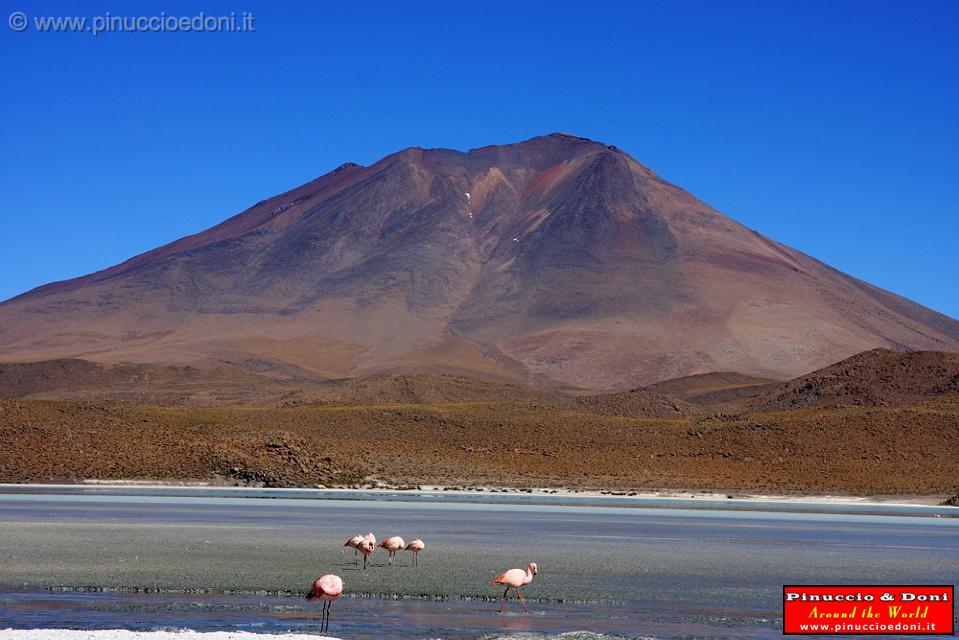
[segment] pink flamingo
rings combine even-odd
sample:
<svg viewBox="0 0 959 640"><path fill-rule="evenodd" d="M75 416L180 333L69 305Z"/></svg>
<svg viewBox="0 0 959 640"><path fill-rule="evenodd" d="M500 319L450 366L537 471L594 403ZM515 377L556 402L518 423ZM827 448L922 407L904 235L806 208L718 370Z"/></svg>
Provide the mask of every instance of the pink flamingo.
<svg viewBox="0 0 959 640"><path fill-rule="evenodd" d="M374 542L375 538L371 538L372 534L366 537L357 545L356 549L364 556L363 565L364 571L367 567L368 556L374 552Z"/></svg>
<svg viewBox="0 0 959 640"><path fill-rule="evenodd" d="M421 539L414 539L407 545L404 550L410 551L413 553L413 557L412 566L418 566L418 553L424 549L425 545Z"/></svg>
<svg viewBox="0 0 959 640"><path fill-rule="evenodd" d="M348 540L344 545L344 547L349 547L354 549L354 564L358 564L358 559L359 547L360 543L364 540L364 536L360 535L355 535Z"/></svg>
<svg viewBox="0 0 959 640"><path fill-rule="evenodd" d="M519 588L528 584L532 581L533 577L538 573L538 567L535 562L531 562L525 571L521 569L510 569L503 573L493 580L490 584L505 584L506 588L502 597L499 612L503 612L510 587L514 590L525 613L529 613L519 589Z"/></svg>
<svg viewBox="0 0 959 640"><path fill-rule="evenodd" d="M339 576L331 574L325 574L315 580L310 590L305 596L308 601L314 598L321 598L324 602L321 621L321 632L327 631L329 626L329 619L331 604L342 594L344 585L342 580Z"/></svg>
<svg viewBox="0 0 959 640"><path fill-rule="evenodd" d="M398 536L392 536L382 541L378 546L387 550L389 554L389 566L392 566L394 557L397 551L401 550L406 546L404 540Z"/></svg>

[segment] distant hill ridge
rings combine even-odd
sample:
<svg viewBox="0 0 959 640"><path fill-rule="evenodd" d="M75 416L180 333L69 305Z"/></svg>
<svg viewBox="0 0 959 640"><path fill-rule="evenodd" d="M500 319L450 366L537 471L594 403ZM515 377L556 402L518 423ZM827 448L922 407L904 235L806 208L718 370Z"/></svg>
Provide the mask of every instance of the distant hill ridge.
<svg viewBox="0 0 959 640"><path fill-rule="evenodd" d="M600 415L655 419L686 419L716 411L759 412L845 406L908 406L943 397L959 398L959 354L935 352L897 352L877 348L783 383L732 372L722 372L672 379L630 391L595 394L524 386L464 376L428 374L380 375L359 379L326 380L273 371L251 374L242 366L222 366L210 369L130 364L105 365L79 360L61 360L31 363L0 363L0 397L60 398L121 400L149 404L261 404L281 406L312 404L372 405L385 404L519 403L561 410L583 411Z"/></svg>

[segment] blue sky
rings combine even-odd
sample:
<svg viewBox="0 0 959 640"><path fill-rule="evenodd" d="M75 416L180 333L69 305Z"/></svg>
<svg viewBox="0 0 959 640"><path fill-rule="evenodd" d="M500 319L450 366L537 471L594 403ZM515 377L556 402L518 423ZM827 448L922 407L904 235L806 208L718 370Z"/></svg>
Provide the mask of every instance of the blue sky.
<svg viewBox="0 0 959 640"><path fill-rule="evenodd" d="M959 2L626 2L260 2L70 3L1 0L0 21L0 300L43 283L85 274L218 222L265 197L298 185L349 160L366 164L405 146L471 147L516 141L552 131L567 131L617 145L668 179L752 228L880 286L959 318ZM254 13L255 33L44 33L10 30L7 17L17 10L29 16L131 16Z"/></svg>

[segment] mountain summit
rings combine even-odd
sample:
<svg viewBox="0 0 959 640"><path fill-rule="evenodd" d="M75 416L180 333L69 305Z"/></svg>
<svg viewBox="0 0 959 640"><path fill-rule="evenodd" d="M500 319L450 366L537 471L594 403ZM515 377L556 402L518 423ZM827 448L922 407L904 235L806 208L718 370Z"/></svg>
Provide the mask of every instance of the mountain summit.
<svg viewBox="0 0 959 640"><path fill-rule="evenodd" d="M468 150L408 148L366 167L350 163L295 189L263 201L216 226L84 277L46 285L0 304L0 361L74 357L103 362L233 363L252 368L297 368L328 377L362 376L382 372L445 372L595 389L630 388L668 378L712 371L734 371L777 378L799 375L872 347L959 351L959 322L851 277L737 223L660 177L619 149L559 132L514 144Z"/></svg>

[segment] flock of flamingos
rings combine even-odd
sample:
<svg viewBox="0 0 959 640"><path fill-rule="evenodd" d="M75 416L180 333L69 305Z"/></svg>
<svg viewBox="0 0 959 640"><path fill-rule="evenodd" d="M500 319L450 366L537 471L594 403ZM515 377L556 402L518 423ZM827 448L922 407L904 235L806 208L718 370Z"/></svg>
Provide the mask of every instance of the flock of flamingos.
<svg viewBox="0 0 959 640"><path fill-rule="evenodd" d="M417 566L419 553L424 550L426 544L420 539L414 539L408 544L399 536L388 537L377 545L375 535L371 531L365 535L355 535L343 545L354 549L355 563L359 563L358 555L363 554L363 568L366 569L368 556L372 554L377 547L385 549L389 555L388 565L392 567L395 554L402 549L413 553L412 566ZM344 584L340 576L326 573L315 580L306 596L307 601L316 598L324 600L322 614L321 631L328 631L331 604L343 593ZM529 613L519 589L530 583L538 571L537 563L530 563L526 569L510 569L502 573L489 584L507 585L500 602L499 613L503 612L510 589L513 589L524 611Z"/></svg>

